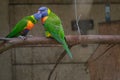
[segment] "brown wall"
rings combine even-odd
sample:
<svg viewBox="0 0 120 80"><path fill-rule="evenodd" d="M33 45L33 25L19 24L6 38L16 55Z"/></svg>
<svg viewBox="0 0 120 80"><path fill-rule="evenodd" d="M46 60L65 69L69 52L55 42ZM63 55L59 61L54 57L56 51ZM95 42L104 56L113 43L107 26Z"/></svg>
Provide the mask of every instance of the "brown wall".
<svg viewBox="0 0 120 80"><path fill-rule="evenodd" d="M26 48L16 48L8 51L7 54L2 54L4 55L0 56L0 59L4 59L0 61L5 61L7 62L1 62L1 64L0 65L3 64L5 64L4 66L2 67L0 67L0 70L3 71L5 71L0 74L0 80L11 80L9 79L13 80L46 80L46 79L56 60L63 50L63 48L61 47L30 47ZM38 8L43 5L51 8L61 19L64 27L65 33L66 35L71 34L78 34L77 32L73 32L71 29L71 20L73 20L75 19L74 12L74 5L70 4L64 5L66 4L46 4L45 5L46 1L44 1L44 4L33 4L34 5L27 4L26 3L33 3L30 0L10 0L10 4L8 5L1 5L6 8L5 9L7 11L2 11L3 9L1 9L1 14L0 15L4 24L0 26L5 26L0 28L0 35L3 36L7 35L9 32L15 24L18 21L23 17L29 15L30 15L37 11ZM54 75L57 74L57 79L62 80L90 80L89 78L89 74L86 73L84 64L92 53L96 47L96 45L89 44L89 46L85 48L84 48L79 45L74 46L71 50L71 53L72 51L74 57L71 61L68 56L65 56L64 60L62 62L65 64L60 64L57 69ZM98 23L102 21L106 21L104 19L104 4L96 4L92 5L88 4L78 4L78 12L79 16L81 13L81 19L93 19L95 24L94 29L95 30L92 30L88 31L88 34L98 34ZM112 20L119 20L120 18L120 5L118 4L112 4L111 16ZM35 28L28 34L32 34L34 36L44 36L44 31L43 27L39 21L35 26ZM9 76L9 78L4 77L4 75L7 76ZM25 3L25 4L16 4L18 3ZM33 2L34 3L36 3L36 0ZM11 79L11 74L12 74L12 78ZM7 0L4 1L8 2ZM4 67L8 66L7 68ZM9 6L9 8L6 7ZM31 64L35 63L34 64L34 65ZM5 65L7 64L9 64L9 65ZM3 14L4 16L1 15ZM9 24L9 28L8 26Z"/></svg>

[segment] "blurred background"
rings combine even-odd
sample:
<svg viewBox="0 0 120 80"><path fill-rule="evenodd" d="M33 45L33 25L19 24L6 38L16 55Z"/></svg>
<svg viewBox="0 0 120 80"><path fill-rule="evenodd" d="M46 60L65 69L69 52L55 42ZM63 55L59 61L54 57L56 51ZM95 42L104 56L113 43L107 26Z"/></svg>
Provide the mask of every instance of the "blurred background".
<svg viewBox="0 0 120 80"><path fill-rule="evenodd" d="M46 6L48 7L61 18L63 25L64 30L66 35L79 35L77 31L76 24L76 17L79 18L78 23L81 30L82 35L95 35L100 34L99 31L99 24L103 22L107 22L108 23L112 21L116 21L120 20L120 0L76 0L76 7L77 15L76 15L75 14L75 1L73 0L2 0L0 4L0 36L3 37L7 35L18 21L22 18L28 15L30 15L36 12L37 12L38 8L42 6ZM5 52L3 52L5 53L0 55L0 80L47 80L48 76L54 65L56 61L56 60L59 56L64 50L62 47L43 47L33 46L35 47L30 47L14 48ZM91 80L90 76L89 71L86 70L86 63L89 58L94 52L98 44L85 44L83 45L77 45L73 47L72 47L71 51L73 54L73 59L71 59L66 55L53 74L51 80L55 80L54 79L56 75L56 80ZM44 36L44 30L40 20L35 26L34 29L28 34L35 36ZM102 80L104 79L99 79Z"/></svg>

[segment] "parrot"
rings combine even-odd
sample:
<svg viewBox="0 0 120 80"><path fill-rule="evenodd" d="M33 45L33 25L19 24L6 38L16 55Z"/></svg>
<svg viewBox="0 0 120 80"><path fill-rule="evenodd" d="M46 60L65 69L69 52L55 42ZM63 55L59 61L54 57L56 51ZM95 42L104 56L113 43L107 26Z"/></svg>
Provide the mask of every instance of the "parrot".
<svg viewBox="0 0 120 80"><path fill-rule="evenodd" d="M67 43L66 42L65 36L63 28L62 23L59 17L53 12L48 8L43 6L44 7L40 7L39 10L39 11L42 15L41 20L42 25L44 26L45 32L45 36L49 38L50 37L54 38L55 40L62 44L63 47L66 51L70 58L72 58L72 54L68 47Z"/></svg>
<svg viewBox="0 0 120 80"><path fill-rule="evenodd" d="M32 15L28 16L27 16L20 20L15 26L12 30L6 37L6 38L10 38L22 36L26 36L29 31L34 27L34 23L35 25L38 21L38 19L39 21L42 15L38 12Z"/></svg>
<svg viewBox="0 0 120 80"><path fill-rule="evenodd" d="M39 14L39 11L31 15L27 16L23 18L19 21L18 22L11 31L5 38L10 38L19 37L23 39L25 39L25 37L28 33L34 26L34 23L35 25L38 21L39 20L40 20L42 16L40 12ZM0 46L4 45L6 42L7 41L5 41L1 43Z"/></svg>

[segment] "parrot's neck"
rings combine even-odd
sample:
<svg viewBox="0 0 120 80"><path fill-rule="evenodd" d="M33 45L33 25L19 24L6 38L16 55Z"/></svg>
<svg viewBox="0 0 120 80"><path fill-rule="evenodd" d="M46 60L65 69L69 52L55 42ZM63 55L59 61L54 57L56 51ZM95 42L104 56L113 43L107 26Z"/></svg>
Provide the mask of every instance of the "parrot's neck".
<svg viewBox="0 0 120 80"><path fill-rule="evenodd" d="M41 19L42 24L44 24L44 23L48 18L48 16L46 16Z"/></svg>
<svg viewBox="0 0 120 80"><path fill-rule="evenodd" d="M33 21L33 23L36 23L38 20L35 19L34 15L31 15L31 17Z"/></svg>

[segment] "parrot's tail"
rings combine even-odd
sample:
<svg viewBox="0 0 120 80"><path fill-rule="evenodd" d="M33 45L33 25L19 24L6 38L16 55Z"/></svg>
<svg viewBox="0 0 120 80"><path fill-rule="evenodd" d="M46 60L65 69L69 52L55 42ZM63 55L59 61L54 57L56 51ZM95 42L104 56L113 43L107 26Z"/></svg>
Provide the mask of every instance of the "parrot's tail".
<svg viewBox="0 0 120 80"><path fill-rule="evenodd" d="M72 53L70 51L70 49L69 49L67 44L65 40L63 43L63 46L70 58L73 58Z"/></svg>

